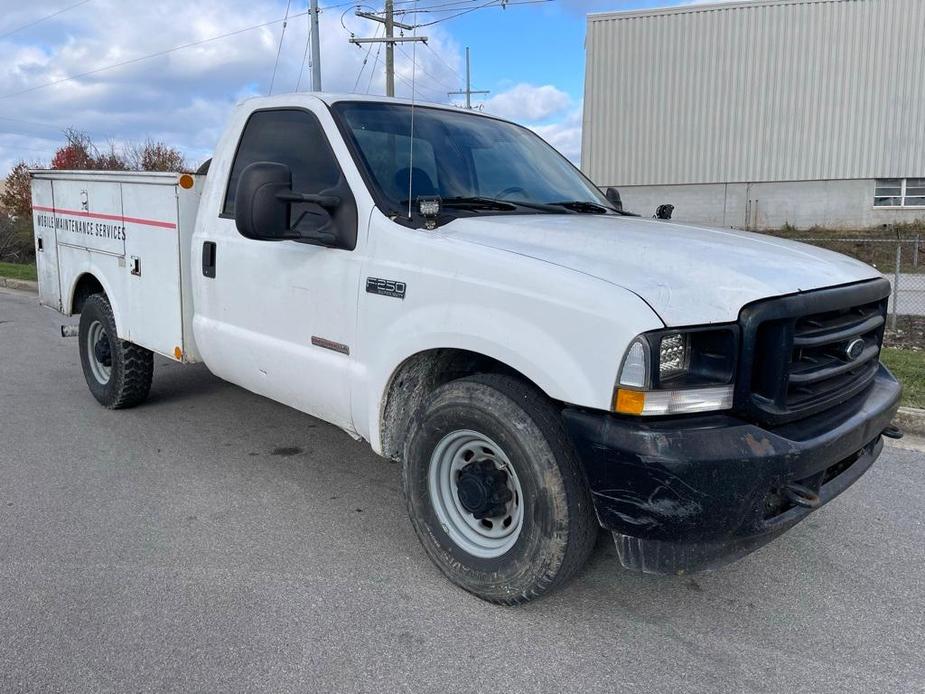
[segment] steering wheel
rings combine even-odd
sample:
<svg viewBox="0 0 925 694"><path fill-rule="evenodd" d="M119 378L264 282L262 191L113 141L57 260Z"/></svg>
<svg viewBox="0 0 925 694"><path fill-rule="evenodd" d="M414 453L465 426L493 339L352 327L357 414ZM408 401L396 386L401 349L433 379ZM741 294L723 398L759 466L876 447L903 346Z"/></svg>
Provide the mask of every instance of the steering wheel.
<svg viewBox="0 0 925 694"><path fill-rule="evenodd" d="M521 193L526 197L528 194L524 188L520 186L511 186L504 189L498 193L494 197L499 199L503 199L512 194L517 193Z"/></svg>

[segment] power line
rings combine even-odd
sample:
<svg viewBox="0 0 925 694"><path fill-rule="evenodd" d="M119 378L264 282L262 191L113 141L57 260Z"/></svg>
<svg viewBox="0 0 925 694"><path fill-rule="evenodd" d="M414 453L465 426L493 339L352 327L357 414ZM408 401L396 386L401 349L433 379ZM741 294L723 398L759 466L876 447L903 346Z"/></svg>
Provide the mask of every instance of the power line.
<svg viewBox="0 0 925 694"><path fill-rule="evenodd" d="M358 86L358 85L366 66L373 47L373 43L370 43L357 75L354 86L353 91L355 94ZM377 27L373 37L377 37L381 27ZM381 42L379 46L381 49Z"/></svg>
<svg viewBox="0 0 925 694"><path fill-rule="evenodd" d="M18 91L0 95L0 99L5 99L39 90L65 82L77 79L113 69L133 64L188 48L237 35L281 23L284 19L277 19L208 38L183 44L142 56L65 77ZM289 16L293 19L306 15L307 11Z"/></svg>
<svg viewBox="0 0 925 694"><path fill-rule="evenodd" d="M17 122L60 130L66 129L62 126L61 126L46 122L29 120L25 119L1 116L0 115L0 120L7 121Z"/></svg>
<svg viewBox="0 0 925 694"><path fill-rule="evenodd" d="M62 133L67 130L69 126L34 120L4 116L0 116L0 121L5 121L36 126L56 131ZM29 136L36 137L40 139L49 139L44 136L36 135L32 135L30 130L22 130L15 133L7 129L0 133L3 134L17 136ZM88 133L89 135L102 138L109 137L109 135L105 135L100 131L93 131L82 128L78 128L80 131Z"/></svg>
<svg viewBox="0 0 925 694"><path fill-rule="evenodd" d="M444 12L457 10L469 6L477 0L452 0L449 2L441 3L414 9L399 9L395 10L396 14L427 13Z"/></svg>
<svg viewBox="0 0 925 694"><path fill-rule="evenodd" d="M505 8L514 5L535 4L551 2L555 0L519 0L515 1L499 0L489 0L489 1L475 7L461 11L455 14L445 17L416 25L417 28L427 27L445 21L451 20L478 10L494 6Z"/></svg>
<svg viewBox="0 0 925 694"><path fill-rule="evenodd" d="M268 96L272 94L282 46L288 22L291 0L287 0L287 5L282 25L282 29L279 42L271 79L268 92Z"/></svg>
<svg viewBox="0 0 925 694"><path fill-rule="evenodd" d="M425 46L437 59L461 80L463 80L462 75L455 69L435 50L431 47L429 43L426 43Z"/></svg>
<svg viewBox="0 0 925 694"><path fill-rule="evenodd" d="M429 87L425 88L421 88L419 84L415 85L405 77L399 73L395 73L395 78L407 87L412 90L412 95L419 94L425 97L427 101L437 103L444 102L444 93Z"/></svg>
<svg viewBox="0 0 925 694"><path fill-rule="evenodd" d="M370 75L369 80L367 85L366 94L369 94L371 87L372 82L374 77L380 54L381 50L383 44L378 44L376 54L372 68L370 71Z"/></svg>
<svg viewBox="0 0 925 694"><path fill-rule="evenodd" d="M418 69L433 80L443 86L453 88L448 83L428 72L424 67L417 63L415 59L406 52L399 46L397 46L398 50L413 63L414 68Z"/></svg>
<svg viewBox="0 0 925 694"><path fill-rule="evenodd" d="M51 13L31 22L20 26L0 35L0 39L3 39L19 31L36 25L70 10L87 3L92 0L81 0L75 3L55 12Z"/></svg>

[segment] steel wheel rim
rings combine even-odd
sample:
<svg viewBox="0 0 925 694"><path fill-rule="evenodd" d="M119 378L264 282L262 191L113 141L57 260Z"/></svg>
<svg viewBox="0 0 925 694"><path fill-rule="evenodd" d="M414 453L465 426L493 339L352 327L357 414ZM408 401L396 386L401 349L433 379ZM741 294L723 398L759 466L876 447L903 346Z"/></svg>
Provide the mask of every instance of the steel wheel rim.
<svg viewBox="0 0 925 694"><path fill-rule="evenodd" d="M442 528L454 543L469 554L482 558L496 558L510 550L519 538L523 523L523 493L517 474L503 450L487 436L471 430L461 430L445 435L436 446L431 457L428 473L428 486L433 507ZM491 461L497 470L503 470L507 475L506 485L512 496L501 515L480 520L464 508L457 492L457 480L460 473L470 462Z"/></svg>
<svg viewBox="0 0 925 694"><path fill-rule="evenodd" d="M100 321L93 321L89 327L87 334L87 342L86 346L87 350L88 360L91 372L96 380L102 385L106 385L109 381L111 377L111 367L104 364L97 358L96 349L97 343L102 340L109 340L108 334Z"/></svg>

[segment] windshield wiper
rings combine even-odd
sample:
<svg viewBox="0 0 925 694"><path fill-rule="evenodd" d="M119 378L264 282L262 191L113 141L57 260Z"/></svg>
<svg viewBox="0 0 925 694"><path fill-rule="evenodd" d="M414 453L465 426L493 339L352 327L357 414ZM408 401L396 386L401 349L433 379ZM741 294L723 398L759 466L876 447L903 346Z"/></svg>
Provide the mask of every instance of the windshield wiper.
<svg viewBox="0 0 925 694"><path fill-rule="evenodd" d="M478 196L458 196L454 197L441 198L441 203L443 206L450 207L474 209L486 209L502 211L512 211L516 208L516 204L508 201L494 198Z"/></svg>
<svg viewBox="0 0 925 694"><path fill-rule="evenodd" d="M455 197L439 198L442 207L475 210L514 211L518 204L494 198L476 196L459 196ZM399 202L402 207L407 207L409 200L406 199Z"/></svg>
<svg viewBox="0 0 925 694"><path fill-rule="evenodd" d="M615 211L611 208L589 201L562 201L546 203L549 205L563 207L570 210L581 213L604 214L608 212Z"/></svg>
<svg viewBox="0 0 925 694"><path fill-rule="evenodd" d="M472 210L513 211L519 208L525 208L538 210L551 213L562 213L561 206L536 202L516 200L510 200L481 196L455 196L440 198L442 207ZM408 205L408 200L404 200L399 203L403 206Z"/></svg>

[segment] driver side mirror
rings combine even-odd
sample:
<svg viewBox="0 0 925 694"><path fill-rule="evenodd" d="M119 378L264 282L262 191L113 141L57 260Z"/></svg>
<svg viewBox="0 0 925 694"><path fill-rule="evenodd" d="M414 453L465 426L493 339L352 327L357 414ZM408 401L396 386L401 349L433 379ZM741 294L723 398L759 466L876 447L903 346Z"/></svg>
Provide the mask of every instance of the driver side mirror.
<svg viewBox="0 0 925 694"><path fill-rule="evenodd" d="M237 184L235 202L235 223L239 232L247 238L270 241L293 240L304 243L353 250L356 242L356 210L351 195L347 201L335 191L316 194L293 192L291 169L285 164L273 162L255 162L244 169ZM293 223L292 204L298 205L298 217Z"/></svg>

